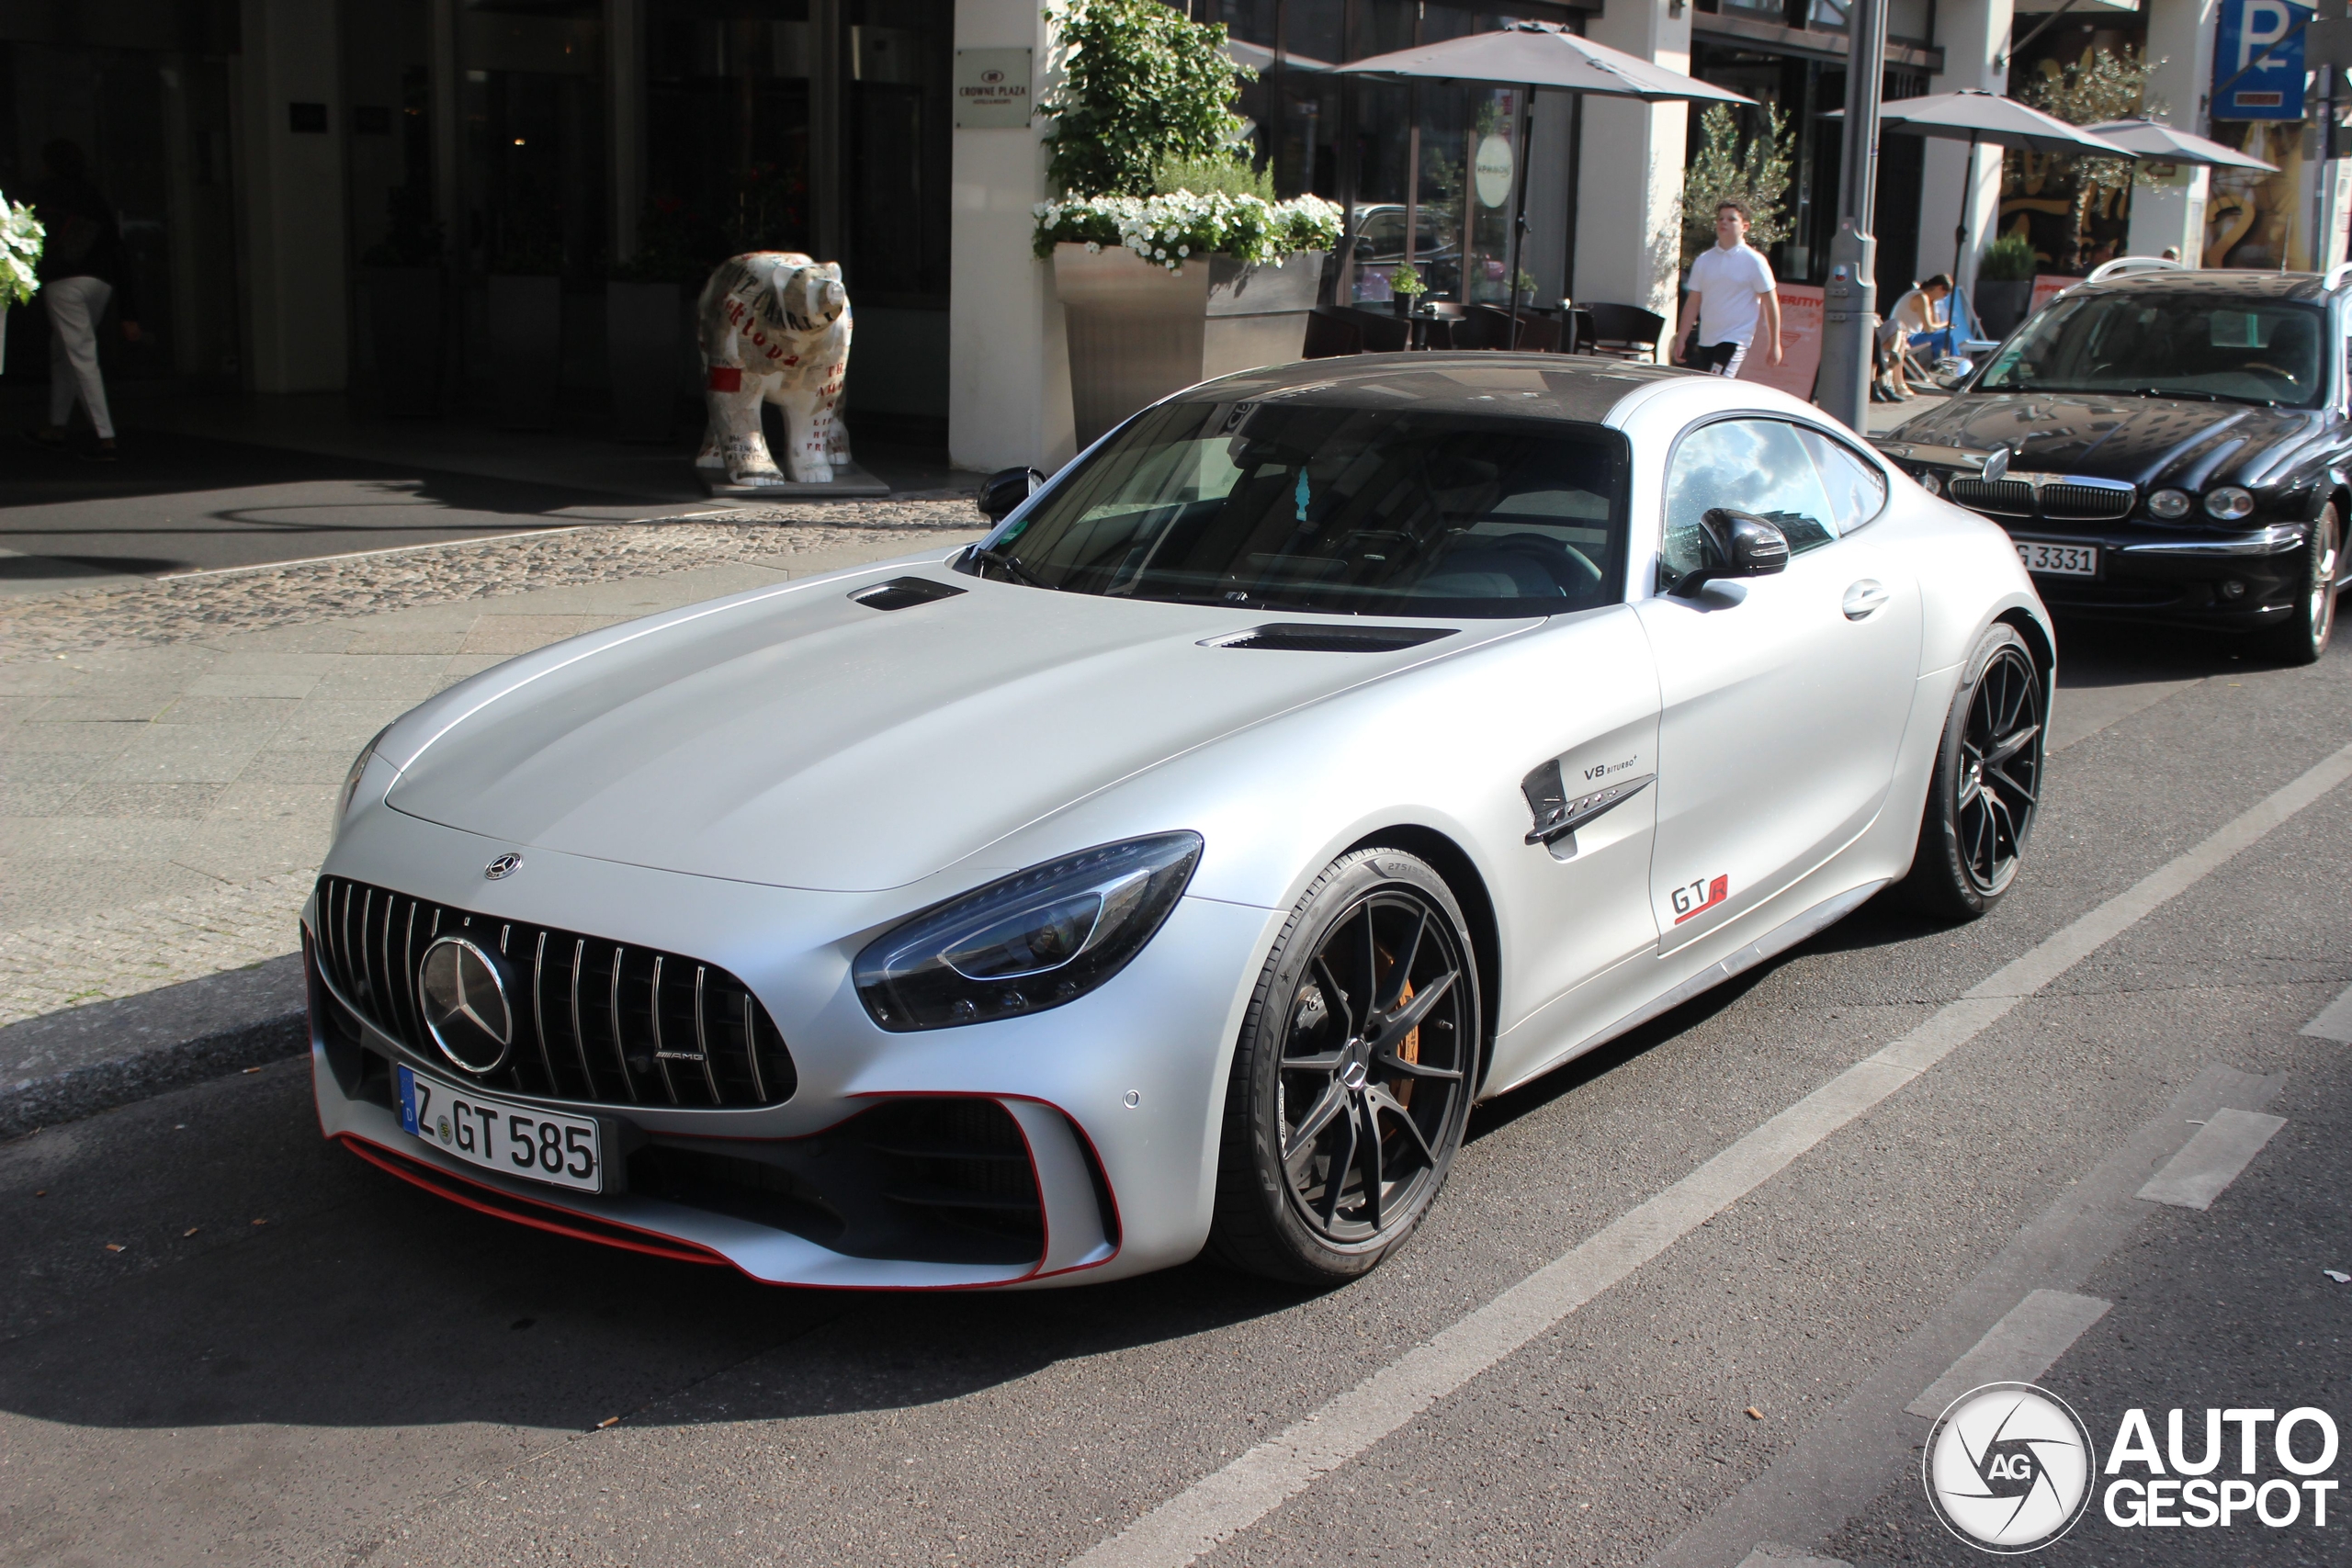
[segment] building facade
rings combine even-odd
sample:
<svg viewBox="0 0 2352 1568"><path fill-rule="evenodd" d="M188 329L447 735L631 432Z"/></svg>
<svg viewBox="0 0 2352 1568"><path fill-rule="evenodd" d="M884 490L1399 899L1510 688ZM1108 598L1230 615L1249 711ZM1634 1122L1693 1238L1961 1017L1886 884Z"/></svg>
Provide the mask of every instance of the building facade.
<svg viewBox="0 0 2352 1568"><path fill-rule="evenodd" d="M1073 448L1064 346L1050 271L1031 254L1032 205L1046 197L1042 124L958 114L977 62L1024 76L1033 100L1054 81L1054 34L1036 0L78 0L0 7L0 190L28 191L48 140L79 141L125 222L145 342L108 344L122 374L272 393L369 390L378 377L370 278L383 266L424 261L448 278L454 417L468 418L489 378L491 279L509 272L561 277L563 380L585 396L603 377L605 280L756 244L841 261L858 314L848 400L854 427L939 446L970 468L1064 461ZM1779 107L1791 133L1790 232L1772 255L1784 280L1818 281L1837 220L1838 123L1849 54L1845 0L1182 0L1195 18L1225 23L1237 58L1258 72L1238 106L1280 194L1318 193L1347 209L1352 235L1324 280L1329 299L1378 302L1408 245L1442 298L1506 299L1512 243L1537 299L1631 302L1674 318L1681 262L1679 191L1701 118L1690 109L1463 84L1385 85L1336 74L1335 66L1395 49L1537 17ZM2109 250L2207 256L2229 265L2319 265L2342 257L2341 166L2316 105L2304 120L2257 127L2256 146L2293 155L2293 174L2216 190L2200 172L2177 171L2077 209L2065 170L1962 143L1886 136L1878 196L1882 288L1941 270L1967 278L1996 233L2024 231L2055 272ZM2132 51L2175 125L2237 139L2210 115L2219 0L1888 0L1887 97L1975 87L2014 92L2095 49ZM1527 110L1526 177L1498 202L1476 162ZM9 333L9 378L41 375L41 333Z"/></svg>

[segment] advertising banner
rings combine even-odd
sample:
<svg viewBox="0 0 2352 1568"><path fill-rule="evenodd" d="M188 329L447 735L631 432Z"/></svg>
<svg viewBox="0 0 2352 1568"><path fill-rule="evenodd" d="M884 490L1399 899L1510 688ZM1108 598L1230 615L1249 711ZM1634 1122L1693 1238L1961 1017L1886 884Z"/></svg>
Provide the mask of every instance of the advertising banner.
<svg viewBox="0 0 2352 1568"><path fill-rule="evenodd" d="M1811 401L1820 357L1825 291L1820 287L1781 283L1777 290L1781 314L1783 361L1778 367L1767 365L1761 350L1753 350L1742 366L1740 378L1769 386Z"/></svg>
<svg viewBox="0 0 2352 1568"><path fill-rule="evenodd" d="M2085 280L2081 276L2037 275L2033 281L2033 288L2028 309L2029 316L2039 311L2064 290Z"/></svg>

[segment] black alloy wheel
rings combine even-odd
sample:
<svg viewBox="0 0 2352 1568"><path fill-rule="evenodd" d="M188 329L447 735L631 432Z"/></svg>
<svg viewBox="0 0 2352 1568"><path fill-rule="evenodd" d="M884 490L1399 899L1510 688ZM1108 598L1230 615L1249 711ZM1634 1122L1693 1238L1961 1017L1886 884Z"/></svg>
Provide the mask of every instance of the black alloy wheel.
<svg viewBox="0 0 2352 1568"><path fill-rule="evenodd" d="M1376 849L1342 857L1307 892L1277 942L1252 1002L1230 1080L1212 1251L1227 1264L1302 1282L1329 1282L1362 1274L1394 1250L1417 1225L1444 1180L1461 1140L1474 1090L1481 1027L1477 979L1459 907L1442 880L1424 861L1395 850Z"/></svg>
<svg viewBox="0 0 2352 1568"><path fill-rule="evenodd" d="M2311 537L2303 552L2304 574L2290 619L2259 634L2264 652L2288 665L2305 665L2318 661L2330 643L2335 613L2335 590L2342 572L2343 530L2336 508L2331 502L2312 525Z"/></svg>
<svg viewBox="0 0 2352 1568"><path fill-rule="evenodd" d="M2007 625L1995 625L1980 640L1949 717L1929 787L1914 867L1902 886L1913 903L1932 915L1957 919L1978 919L1999 901L2015 881L2037 812L2043 780L2048 682L2018 633Z"/></svg>

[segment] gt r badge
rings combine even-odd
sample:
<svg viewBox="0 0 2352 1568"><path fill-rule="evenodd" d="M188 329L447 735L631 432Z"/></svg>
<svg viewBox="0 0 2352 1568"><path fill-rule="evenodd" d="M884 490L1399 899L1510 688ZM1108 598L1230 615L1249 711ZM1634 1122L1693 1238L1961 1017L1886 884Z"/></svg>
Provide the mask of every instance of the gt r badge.
<svg viewBox="0 0 2352 1568"><path fill-rule="evenodd" d="M1702 879L1674 888L1670 897L1676 914L1675 925L1679 925L1724 902L1728 892L1728 875L1716 875L1712 880Z"/></svg>
<svg viewBox="0 0 2352 1568"><path fill-rule="evenodd" d="M507 852L494 858L486 867L483 874L487 880L501 880L512 874L523 863L524 856L518 852Z"/></svg>

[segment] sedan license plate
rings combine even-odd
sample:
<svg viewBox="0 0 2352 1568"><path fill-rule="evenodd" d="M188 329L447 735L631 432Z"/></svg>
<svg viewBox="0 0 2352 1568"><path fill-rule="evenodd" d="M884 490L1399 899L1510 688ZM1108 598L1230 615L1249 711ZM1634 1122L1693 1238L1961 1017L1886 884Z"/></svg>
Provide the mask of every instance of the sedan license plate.
<svg viewBox="0 0 2352 1568"><path fill-rule="evenodd" d="M2080 577L2097 577L2098 570L2098 547L2016 538L2014 544L2022 563L2030 573Z"/></svg>
<svg viewBox="0 0 2352 1568"><path fill-rule="evenodd" d="M593 1119L559 1113L453 1087L401 1066L398 1069L400 1114L405 1130L443 1153L484 1168L520 1178L594 1193L603 1190L603 1160L599 1124Z"/></svg>

